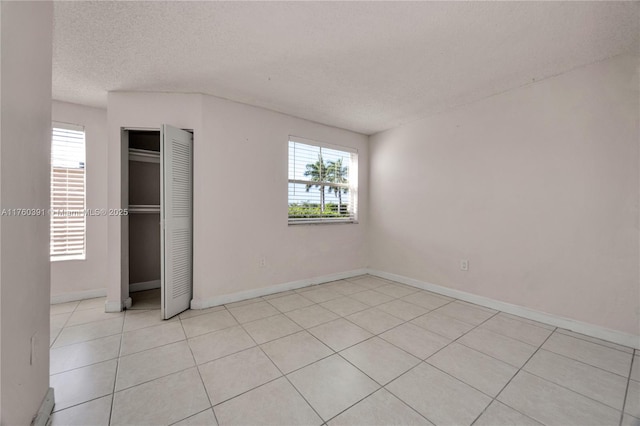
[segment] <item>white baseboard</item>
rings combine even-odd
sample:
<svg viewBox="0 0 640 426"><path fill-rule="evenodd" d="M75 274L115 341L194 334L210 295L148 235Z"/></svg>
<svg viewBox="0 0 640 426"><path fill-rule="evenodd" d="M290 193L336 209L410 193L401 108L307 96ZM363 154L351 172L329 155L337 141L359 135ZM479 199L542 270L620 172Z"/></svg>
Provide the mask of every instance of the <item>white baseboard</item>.
<svg viewBox="0 0 640 426"><path fill-rule="evenodd" d="M71 292L54 295L51 296L51 304L57 304L88 299L107 296L107 291L105 287L101 289L87 290L85 291Z"/></svg>
<svg viewBox="0 0 640 426"><path fill-rule="evenodd" d="M202 309L249 299L301 288L313 285L349 278L367 273L367 269L358 269L349 271L317 277L284 283L272 286L244 291L225 295L207 299L192 299L190 305L191 309Z"/></svg>
<svg viewBox="0 0 640 426"><path fill-rule="evenodd" d="M622 332L556 315L500 301L459 290L453 289L387 272L369 269L366 273L376 276L440 294L458 299L529 319L565 329L632 348L640 349L640 336Z"/></svg>
<svg viewBox="0 0 640 426"><path fill-rule="evenodd" d="M159 280L154 280L152 281L143 282L135 283L130 283L129 286L129 292L135 292L148 290L161 288L161 281Z"/></svg>
<svg viewBox="0 0 640 426"><path fill-rule="evenodd" d="M50 416L53 410L55 402L54 393L54 388L49 387L45 396L31 424L33 426L45 426L49 424L50 420Z"/></svg>

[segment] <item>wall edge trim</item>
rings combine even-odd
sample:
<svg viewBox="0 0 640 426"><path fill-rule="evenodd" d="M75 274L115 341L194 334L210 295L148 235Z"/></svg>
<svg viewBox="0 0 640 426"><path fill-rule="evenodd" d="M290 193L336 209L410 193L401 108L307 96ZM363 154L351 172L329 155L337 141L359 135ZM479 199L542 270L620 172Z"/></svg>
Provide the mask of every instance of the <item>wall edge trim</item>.
<svg viewBox="0 0 640 426"><path fill-rule="evenodd" d="M195 310L208 308L249 299L273 294L286 291L329 282L353 277L366 274L368 269L363 268L320 276L307 279L293 281L266 287L255 289L224 295L206 299L199 299L195 298L191 300L190 308Z"/></svg>
<svg viewBox="0 0 640 426"><path fill-rule="evenodd" d="M582 334L632 348L640 349L640 336L635 335L580 321L509 303L427 282L383 271L372 269L367 269L367 274L390 280L461 300L522 317L550 325L566 329Z"/></svg>

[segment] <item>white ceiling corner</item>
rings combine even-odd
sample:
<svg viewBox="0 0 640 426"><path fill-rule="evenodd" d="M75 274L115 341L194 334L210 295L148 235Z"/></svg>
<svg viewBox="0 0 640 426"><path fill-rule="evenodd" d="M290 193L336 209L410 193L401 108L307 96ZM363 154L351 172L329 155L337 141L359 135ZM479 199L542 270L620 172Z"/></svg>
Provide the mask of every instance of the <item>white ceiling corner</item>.
<svg viewBox="0 0 640 426"><path fill-rule="evenodd" d="M639 2L194 2L98 1L94 2L55 2L53 73L53 99L105 108L109 90L205 93L368 134L391 128L422 116L450 108L623 53L639 54Z"/></svg>

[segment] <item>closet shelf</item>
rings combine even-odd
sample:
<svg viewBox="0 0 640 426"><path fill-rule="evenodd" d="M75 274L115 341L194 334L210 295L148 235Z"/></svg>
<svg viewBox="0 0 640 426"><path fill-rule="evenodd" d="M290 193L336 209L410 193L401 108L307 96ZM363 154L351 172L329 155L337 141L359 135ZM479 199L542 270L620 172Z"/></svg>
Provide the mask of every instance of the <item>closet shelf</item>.
<svg viewBox="0 0 640 426"><path fill-rule="evenodd" d="M128 212L131 213L160 213L160 206L158 205L129 205Z"/></svg>
<svg viewBox="0 0 640 426"><path fill-rule="evenodd" d="M129 148L129 160L134 161L142 162L159 163L160 161L160 152L156 151L145 150L139 149Z"/></svg>

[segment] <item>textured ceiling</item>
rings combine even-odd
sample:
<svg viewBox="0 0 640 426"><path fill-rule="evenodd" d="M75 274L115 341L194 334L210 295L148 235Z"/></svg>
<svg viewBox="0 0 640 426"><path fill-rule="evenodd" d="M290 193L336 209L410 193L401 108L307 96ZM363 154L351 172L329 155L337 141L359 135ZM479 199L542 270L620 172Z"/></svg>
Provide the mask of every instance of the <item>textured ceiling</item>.
<svg viewBox="0 0 640 426"><path fill-rule="evenodd" d="M370 134L455 106L463 104L618 54L639 51L639 2L471 2L102 2L56 2L53 65L53 99L105 107L108 91L149 91L205 93L275 110L326 124Z"/></svg>

